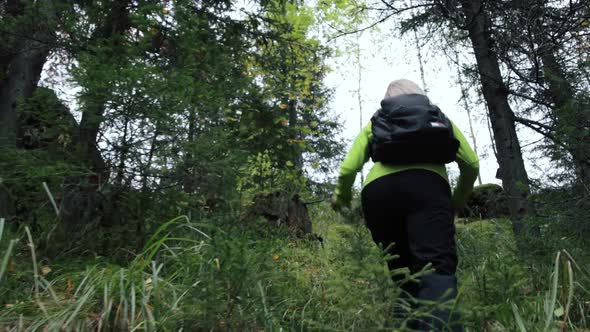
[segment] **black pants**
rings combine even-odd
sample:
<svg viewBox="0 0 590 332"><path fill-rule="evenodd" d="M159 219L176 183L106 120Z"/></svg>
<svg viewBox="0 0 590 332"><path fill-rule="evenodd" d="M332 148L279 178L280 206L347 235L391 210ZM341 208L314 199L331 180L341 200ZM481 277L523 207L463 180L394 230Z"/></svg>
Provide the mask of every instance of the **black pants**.
<svg viewBox="0 0 590 332"><path fill-rule="evenodd" d="M457 261L455 242L455 231L449 184L438 174L425 170L409 170L381 177L368 184L362 191L362 202L365 220L375 242L386 247L393 243L395 244L390 250L390 254L399 256L399 258L388 261L390 270L406 267L413 273L420 271L427 263L431 263L436 272L422 277L419 284L407 283L401 287L408 294L420 300L444 302L455 297L457 293L457 282L455 276ZM459 332L463 330L459 322L459 316L445 308L436 308L429 317L412 321L407 327L412 330L427 331L442 331L447 328L454 332Z"/></svg>
<svg viewBox="0 0 590 332"><path fill-rule="evenodd" d="M362 192L362 203L365 220L375 242L382 244L384 248L392 243L396 243L390 253L400 257L389 262L389 270L408 267L412 273L420 271L427 263L431 262L436 273L446 275L455 275L457 264L457 257L455 243L455 236L454 215L452 209L450 187L446 180L436 173L425 170L409 170L380 177L367 185Z"/></svg>

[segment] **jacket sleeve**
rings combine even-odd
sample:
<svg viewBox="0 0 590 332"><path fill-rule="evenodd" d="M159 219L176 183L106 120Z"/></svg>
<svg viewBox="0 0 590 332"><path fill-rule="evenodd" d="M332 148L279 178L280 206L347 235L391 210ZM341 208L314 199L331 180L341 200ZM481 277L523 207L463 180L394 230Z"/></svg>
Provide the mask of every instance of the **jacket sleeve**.
<svg viewBox="0 0 590 332"><path fill-rule="evenodd" d="M457 210L463 207L472 191L474 183L479 173L479 159L467 141L462 133L454 123L452 123L454 136L460 143L456 161L460 171L460 175L456 186L454 189L452 197L453 208Z"/></svg>
<svg viewBox="0 0 590 332"><path fill-rule="evenodd" d="M363 165L369 160L369 148L371 133L371 122L364 127L356 138L352 146L341 165L335 190L333 200L344 206L350 206L352 198L352 189L357 173L362 170Z"/></svg>

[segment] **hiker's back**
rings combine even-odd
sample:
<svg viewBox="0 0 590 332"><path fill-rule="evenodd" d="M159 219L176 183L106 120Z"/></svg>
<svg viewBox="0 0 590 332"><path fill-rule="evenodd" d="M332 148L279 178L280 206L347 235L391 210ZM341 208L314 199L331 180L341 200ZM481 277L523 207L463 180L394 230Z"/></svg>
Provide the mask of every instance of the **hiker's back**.
<svg viewBox="0 0 590 332"><path fill-rule="evenodd" d="M416 94L409 94L384 99L381 103L381 108L373 116L371 120L372 137L370 144L370 154L373 161L394 165L403 165L421 163L443 164L455 161L457 151L459 147L459 141L453 136L453 126L451 122L438 107L430 103L427 96Z"/></svg>

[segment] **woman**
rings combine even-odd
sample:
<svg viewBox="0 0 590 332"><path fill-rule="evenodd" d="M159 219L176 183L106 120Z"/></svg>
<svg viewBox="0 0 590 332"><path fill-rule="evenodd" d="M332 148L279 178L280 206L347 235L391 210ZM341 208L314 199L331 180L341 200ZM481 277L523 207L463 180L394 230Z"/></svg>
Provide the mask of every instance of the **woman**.
<svg viewBox="0 0 590 332"><path fill-rule="evenodd" d="M456 187L452 193L444 163L387 164L377 161L368 174L361 195L365 220L375 242L386 248L394 243L390 253L400 257L388 262L390 270L407 267L414 274L431 262L434 273L422 277L419 285L409 283L403 287L409 294L421 300L442 301L456 297L457 285L455 275L457 264L457 256L455 244L454 212L462 207L471 191L479 170L479 160L459 129L450 121L454 137L460 144L455 156L461 173ZM368 123L356 138L352 147L341 165L339 176L332 203L335 210L351 205L351 191L356 175L371 156L372 123ZM423 90L411 81L401 79L389 84L382 106L403 103L431 105ZM434 317L430 322L421 322L419 329L442 329L446 322L453 320L448 311L439 310L432 313ZM461 326L454 326L453 331L461 331Z"/></svg>

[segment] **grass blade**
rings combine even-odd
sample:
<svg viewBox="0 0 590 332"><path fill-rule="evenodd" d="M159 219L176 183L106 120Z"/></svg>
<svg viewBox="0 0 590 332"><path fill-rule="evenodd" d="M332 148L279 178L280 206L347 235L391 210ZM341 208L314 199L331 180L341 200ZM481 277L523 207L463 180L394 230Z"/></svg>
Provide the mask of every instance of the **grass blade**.
<svg viewBox="0 0 590 332"><path fill-rule="evenodd" d="M156 322L151 309L150 308L148 303L147 302L143 302L142 304L145 315L149 324L150 325L146 324L146 331L151 329L147 328L149 325L154 330L156 330Z"/></svg>
<svg viewBox="0 0 590 332"><path fill-rule="evenodd" d="M0 241L2 238L3 232L5 224L5 220L4 218L0 218Z"/></svg>
<svg viewBox="0 0 590 332"><path fill-rule="evenodd" d="M17 241L15 240L11 240L8 247L7 251L6 251L1 263L0 268L0 283L6 270L9 263L12 252Z"/></svg>
<svg viewBox="0 0 590 332"><path fill-rule="evenodd" d="M86 302L94 293L94 288L92 285L89 290L81 297L74 311L63 326L67 328L76 317L80 311L82 307Z"/></svg>
<svg viewBox="0 0 590 332"><path fill-rule="evenodd" d="M29 241L28 245L30 248L32 260L34 276L34 283L35 297L38 298L39 296L39 277L36 258L35 248L34 243L32 239L32 236L28 227L29 226L25 226L25 231L27 235Z"/></svg>
<svg viewBox="0 0 590 332"><path fill-rule="evenodd" d="M40 282L44 288L45 291L49 292L49 293L51 297L54 301L55 303L59 303L59 299L57 295L54 290L53 291L52 285L48 280L43 277L40 277Z"/></svg>
<svg viewBox="0 0 590 332"><path fill-rule="evenodd" d="M551 324L554 319L554 312L557 299L557 291L559 279L559 272L560 256L561 252L558 252L555 260L554 267L552 275L552 286L549 299L548 306L546 309L546 320L544 330L546 332L550 330Z"/></svg>
<svg viewBox="0 0 590 332"><path fill-rule="evenodd" d="M518 328L520 332L527 332L527 331L522 318L518 312L518 307L513 303L511 303L511 305L515 320Z"/></svg>
<svg viewBox="0 0 590 332"><path fill-rule="evenodd" d="M60 212L55 201L53 196L46 182L43 182L43 186L47 194L52 205L54 209L55 214L59 217Z"/></svg>
<svg viewBox="0 0 590 332"><path fill-rule="evenodd" d="M571 305L573 300L574 292L574 278L573 273L572 264L568 259L567 263L568 283L568 293L563 321L564 324L567 324L569 319L569 314Z"/></svg>
<svg viewBox="0 0 590 332"><path fill-rule="evenodd" d="M135 288L133 283L130 284L131 296L131 301L130 299L131 305L130 323L129 327L132 329L136 328L134 327L135 323L136 307L136 297Z"/></svg>

